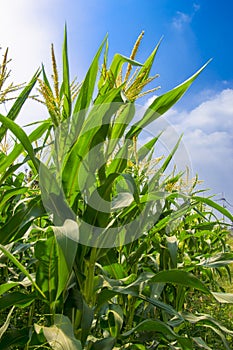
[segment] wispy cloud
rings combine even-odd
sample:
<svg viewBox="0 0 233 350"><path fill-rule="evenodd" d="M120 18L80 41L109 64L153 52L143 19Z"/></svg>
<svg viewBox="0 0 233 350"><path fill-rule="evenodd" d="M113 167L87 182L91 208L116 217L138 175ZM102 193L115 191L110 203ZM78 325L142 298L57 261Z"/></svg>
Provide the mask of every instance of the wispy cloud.
<svg viewBox="0 0 233 350"><path fill-rule="evenodd" d="M189 15L179 11L177 11L175 16L172 21L172 24L174 28L179 30L183 28L184 25L190 23L192 19L192 16Z"/></svg>
<svg viewBox="0 0 233 350"><path fill-rule="evenodd" d="M176 16L173 17L172 21L172 25L175 29L180 30L186 25L191 23L194 16L197 11L199 11L200 7L200 5L195 3L193 5L193 12L190 14L189 14L179 11L176 12Z"/></svg>
<svg viewBox="0 0 233 350"><path fill-rule="evenodd" d="M200 5L196 3L193 3L193 8L196 13L200 8Z"/></svg>

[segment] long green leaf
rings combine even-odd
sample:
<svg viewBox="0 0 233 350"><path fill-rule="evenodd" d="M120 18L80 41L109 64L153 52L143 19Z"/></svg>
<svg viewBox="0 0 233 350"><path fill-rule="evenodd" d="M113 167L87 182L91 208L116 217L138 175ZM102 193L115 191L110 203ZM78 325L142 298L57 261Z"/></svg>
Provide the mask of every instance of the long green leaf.
<svg viewBox="0 0 233 350"><path fill-rule="evenodd" d="M93 94L95 86L96 79L98 71L98 64L100 55L107 40L107 36L106 36L100 46L91 64L89 69L83 82L76 102L74 108L73 113L73 117L76 125L77 131L76 130L77 134L78 135L82 127L88 107L89 107L91 102L93 98Z"/></svg>
<svg viewBox="0 0 233 350"><path fill-rule="evenodd" d="M42 331L50 346L53 350L82 350L82 347L80 341L75 338L73 331L73 327L68 317L65 316L60 314L56 314L55 317L54 325L50 327L44 327L36 324L34 325L35 329L38 334Z"/></svg>
<svg viewBox="0 0 233 350"><path fill-rule="evenodd" d="M0 298L0 310L3 310L8 308L14 306L21 308L27 307L28 306L35 300L37 295L36 294L35 292L28 294L24 294L20 292L10 292L12 293L8 293Z"/></svg>
<svg viewBox="0 0 233 350"><path fill-rule="evenodd" d="M41 201L39 197L36 197L31 200L27 206L18 211L12 216L9 219L1 228L0 235L0 243L4 245L9 243L18 239L22 237L29 227L34 219L43 216L45 213Z"/></svg>
<svg viewBox="0 0 233 350"><path fill-rule="evenodd" d="M126 63L128 63L132 65L133 66L142 66L144 65L140 63L127 57L120 54L115 54L109 69L114 78L116 79L120 72L123 64Z"/></svg>
<svg viewBox="0 0 233 350"><path fill-rule="evenodd" d="M228 265L231 263L233 263L233 253L219 253L221 254L214 255L200 262L198 265L210 268L216 268Z"/></svg>
<svg viewBox="0 0 233 350"><path fill-rule="evenodd" d="M63 51L63 92L64 96L63 109L63 117L64 119L68 119L70 117L71 113L71 103L72 105L71 98L70 84L69 71L68 51L67 42L67 27L65 26L64 34Z"/></svg>
<svg viewBox="0 0 233 350"><path fill-rule="evenodd" d="M158 136L155 137L145 144L138 150L137 154L138 160L139 162L143 160L148 154L151 150L152 151L154 146L159 139L162 134L162 132L160 132Z"/></svg>
<svg viewBox="0 0 233 350"><path fill-rule="evenodd" d="M78 244L78 238L79 232L77 223L71 220L66 220L63 226L60 227L56 226L52 227L58 244L58 275L59 276L56 297L57 300L61 294L64 290L67 283L73 267L74 261L76 255Z"/></svg>
<svg viewBox="0 0 233 350"><path fill-rule="evenodd" d="M30 141L28 137L22 128L18 125L12 120L7 117L4 117L4 116L0 114L0 120L4 126L10 130L19 140L22 144L25 150L28 154L32 161L34 165L37 170L39 169L39 164L38 159L36 159L33 148Z"/></svg>
<svg viewBox="0 0 233 350"><path fill-rule="evenodd" d="M213 295L218 302L226 304L233 304L233 293L226 293L212 292L211 294Z"/></svg>
<svg viewBox="0 0 233 350"><path fill-rule="evenodd" d="M210 207L216 210L223 215L231 220L232 223L233 221L233 215L225 208L208 198L206 198L198 196L193 196L192 199L197 201L198 202L206 204Z"/></svg>
<svg viewBox="0 0 233 350"><path fill-rule="evenodd" d="M116 341L115 338L112 337L108 337L100 340L98 340L91 346L90 350L112 350L114 346Z"/></svg>
<svg viewBox="0 0 233 350"><path fill-rule="evenodd" d="M4 194L2 196L0 203L0 212L3 209L7 201L13 197L26 193L28 190L28 188L26 187L22 187L20 188L15 188L8 190L6 190Z"/></svg>
<svg viewBox="0 0 233 350"><path fill-rule="evenodd" d="M49 301L52 308L56 300L56 296L57 292L59 275L58 277L58 254L56 240L53 235L45 240L41 240L36 243L35 250L35 256L38 261L38 266L36 274L36 280L39 287L43 293Z"/></svg>
<svg viewBox="0 0 233 350"><path fill-rule="evenodd" d="M122 337L128 337L132 334L136 332L144 332L142 331L151 332L162 333L166 338L171 340L175 340L180 338L180 336L175 333L166 323L158 320L146 319L148 320L143 321L136 326L130 330L122 334Z"/></svg>
<svg viewBox="0 0 233 350"><path fill-rule="evenodd" d="M34 280L26 268L9 252L4 246L0 244L0 249L11 261L16 267L20 269L20 270L32 283L32 284L42 296L44 299L45 297L45 295Z"/></svg>
<svg viewBox="0 0 233 350"><path fill-rule="evenodd" d="M6 331L9 325L11 320L11 316L14 310L14 305L9 312L7 316L7 318L3 325L0 328L0 339L1 339L3 335Z"/></svg>
<svg viewBox="0 0 233 350"><path fill-rule="evenodd" d="M202 338L198 337L194 337L192 338L193 340L199 347L200 348L208 350L212 350L212 348L211 348L206 344Z"/></svg>
<svg viewBox="0 0 233 350"><path fill-rule="evenodd" d="M208 288L196 277L190 273L187 272L182 270L174 269L170 269L172 270L166 270L158 272L150 281L152 283L156 282L161 283L172 283L185 286L186 287L193 288L201 291L205 293L210 294L210 292Z"/></svg>
<svg viewBox="0 0 233 350"><path fill-rule="evenodd" d="M6 333L0 341L0 346L1 350L8 350L14 348L24 348L29 340L29 331L28 327L24 327L26 328L15 329L17 328L12 329L8 329Z"/></svg>
<svg viewBox="0 0 233 350"><path fill-rule="evenodd" d="M69 203L72 205L79 190L78 186L78 182L80 181L79 167L82 160L94 144L93 139L97 136L101 136L102 131L106 132L100 127L108 125L110 121L103 122L104 118L106 117L110 119L114 114L118 108L120 104L112 103L116 98L120 98L120 88L112 90L100 99L104 102L95 106L94 106L87 118L84 124L82 132L77 141L74 145L71 150L68 154L64 162L63 179L63 187L67 197L69 198ZM79 181L76 180L79 178Z"/></svg>
<svg viewBox="0 0 233 350"><path fill-rule="evenodd" d="M30 93L37 81L38 76L39 78L40 72L39 70L38 70L33 77L29 83L23 90L20 94L11 108L7 116L10 120L15 120L19 113L23 105L27 99ZM0 142L1 142L4 135L8 127L8 126L3 124L0 128Z"/></svg>
<svg viewBox="0 0 233 350"><path fill-rule="evenodd" d="M134 124L129 131L127 135L128 138L132 138L134 135L138 135L143 128L144 128L162 115L172 107L183 95L197 77L203 70L207 65L209 61L192 76L187 80L173 89L162 95L156 98L153 102L148 108L143 117L140 121Z"/></svg>
<svg viewBox="0 0 233 350"><path fill-rule="evenodd" d="M8 283L1 284L0 287L0 295L4 294L9 290L18 285L19 285L19 282L6 282Z"/></svg>
<svg viewBox="0 0 233 350"><path fill-rule="evenodd" d="M21 143L19 144L15 144L15 145L12 151L2 160L0 160L0 174L3 174L2 178L0 178L0 183L6 178L5 173L8 167L14 168L12 166L12 165L20 154L23 152L24 148L22 144ZM31 144L36 141L40 139L46 131L50 128L51 124L52 123L49 120L45 121L34 130L31 133L28 137ZM8 176L10 173L9 171ZM13 168L12 171L14 171Z"/></svg>
<svg viewBox="0 0 233 350"><path fill-rule="evenodd" d="M228 335L233 335L233 330L231 330L227 328L215 319L209 315L207 314L200 314L196 315L184 312L182 315L183 316L185 320L189 321L190 323L194 323L194 324L198 323L208 325L206 324L210 324L213 325L216 329L216 327L218 328L225 333L230 334Z"/></svg>

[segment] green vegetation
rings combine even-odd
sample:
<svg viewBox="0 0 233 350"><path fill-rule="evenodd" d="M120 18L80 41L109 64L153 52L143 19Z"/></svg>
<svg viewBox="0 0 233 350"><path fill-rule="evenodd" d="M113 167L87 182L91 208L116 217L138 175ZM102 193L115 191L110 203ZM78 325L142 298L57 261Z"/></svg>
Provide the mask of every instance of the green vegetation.
<svg viewBox="0 0 233 350"><path fill-rule="evenodd" d="M185 82L155 99L138 122L133 121L136 111L134 102L145 93L143 89L155 79L150 74L159 43L143 65L134 59L143 34L138 39L129 58L116 54L108 66L108 43L106 37L93 60L82 85L70 80L66 30L64 32L62 83L60 83L53 47L52 52L53 77L50 84L44 67L35 74L28 85L5 88L7 59L6 54L0 68L0 103L4 102L10 92L22 89L6 116L0 115L0 209L0 296L0 349L83 349L88 350L133 349L231 349L233 344L232 302L233 294L226 291L227 283L231 283L231 271L229 265L233 260L233 254L229 237L229 225L218 219L216 212L233 222L231 213L196 190L197 179L186 180L183 173L166 174L181 140L165 158L154 159L154 152L161 134L157 135L140 148L137 143L144 129L162 115L178 101L201 72L205 66ZM35 124L34 130L29 135L14 121L37 83L40 95L39 99L48 109L48 119ZM12 148L7 145L9 134L14 135ZM27 166L28 172L22 171Z"/></svg>

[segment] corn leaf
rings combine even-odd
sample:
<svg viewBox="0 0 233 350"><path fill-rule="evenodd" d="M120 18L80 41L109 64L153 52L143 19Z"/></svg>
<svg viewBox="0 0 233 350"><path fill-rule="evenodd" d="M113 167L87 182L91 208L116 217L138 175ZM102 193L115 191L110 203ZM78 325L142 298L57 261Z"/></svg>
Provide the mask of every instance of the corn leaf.
<svg viewBox="0 0 233 350"><path fill-rule="evenodd" d="M22 144L25 150L28 154L32 161L34 165L37 170L39 169L39 166L38 159L35 157L33 148L30 141L28 137L22 128L19 126L12 120L7 117L4 117L4 116L0 114L0 120L4 126L12 132L19 140Z"/></svg>
<svg viewBox="0 0 233 350"><path fill-rule="evenodd" d="M159 283L172 283L199 290L203 292L203 293L210 294L210 292L208 288L196 277L192 274L183 270L173 269L169 270L166 270L158 272L150 281L152 283L158 282Z"/></svg>
<svg viewBox="0 0 233 350"><path fill-rule="evenodd" d="M3 335L6 331L9 325L11 320L11 316L14 310L14 305L9 312L7 316L7 318L3 325L0 328L0 339L1 339Z"/></svg>
<svg viewBox="0 0 233 350"><path fill-rule="evenodd" d="M71 113L71 103L72 105L71 98L70 86L69 69L68 53L67 38L67 27L65 26L64 34L63 51L63 85L62 83L64 97L63 108L63 117L64 119L68 119L70 117Z"/></svg>
<svg viewBox="0 0 233 350"><path fill-rule="evenodd" d="M44 327L37 324L34 325L35 329L38 334L42 331L50 346L53 350L64 350L62 349L71 350L82 350L82 347L80 341L75 338L73 331L73 327L68 317L65 316L60 314L56 314L55 317L54 323L55 324L50 327Z"/></svg>
<svg viewBox="0 0 233 350"><path fill-rule="evenodd" d="M91 103L93 98L93 94L95 86L96 79L98 71L98 64L100 55L107 40L107 36L106 36L103 41L94 58L92 62L80 89L78 97L74 107L73 114L73 118L76 126L74 127L78 130L76 132L78 136L84 121L87 110Z"/></svg>
<svg viewBox="0 0 233 350"><path fill-rule="evenodd" d="M91 346L90 350L112 350L114 346L116 341L115 338L112 337L108 337L100 340L98 340Z"/></svg>
<svg viewBox="0 0 233 350"><path fill-rule="evenodd" d="M197 77L203 70L207 65L209 61L192 76L187 80L173 89L162 95L156 98L148 108L141 120L133 125L127 134L127 138L131 138L135 135L138 135L141 131L144 128L162 115L167 111L180 99L190 86Z"/></svg>
<svg viewBox="0 0 233 350"><path fill-rule="evenodd" d="M14 306L21 308L23 308L29 306L37 297L38 296L36 292L33 292L29 294L25 294L20 292L12 292L5 295L0 298L0 310L3 310L8 308Z"/></svg>
<svg viewBox="0 0 233 350"><path fill-rule="evenodd" d="M7 220L5 224L1 227L0 238L0 243L4 245L17 240L22 237L27 230L30 226L34 219L40 217L44 214L44 209L41 202L40 198L36 197L30 201L28 205L19 210Z"/></svg>
<svg viewBox="0 0 233 350"><path fill-rule="evenodd" d="M15 258L13 254L11 254L1 243L0 245L0 249L11 261L17 268L19 268L22 273L30 280L37 291L41 294L44 299L45 297L45 295L34 280L30 274L24 266Z"/></svg>
<svg viewBox="0 0 233 350"><path fill-rule="evenodd" d="M0 174L4 174L0 180L0 184L6 177L4 173L5 171L6 173L6 169L12 165L17 158L24 150L24 146L20 143L21 144L15 144L15 145L12 151L2 160L0 158ZM51 124L50 121L45 121L34 130L31 133L28 137L29 141L31 144L42 137L45 132L49 129ZM10 173L9 171L8 176Z"/></svg>
<svg viewBox="0 0 233 350"><path fill-rule="evenodd" d="M58 276L59 276L57 288L56 299L61 295L68 281L68 279L72 271L73 265L77 250L78 243L78 237L79 233L78 230L78 226L75 221L70 220L66 220L63 226L59 227L54 225L52 228L54 232L58 246L58 259L57 264Z"/></svg>
<svg viewBox="0 0 233 350"><path fill-rule="evenodd" d="M210 207L216 210L223 215L231 220L232 223L233 219L233 215L225 208L208 198L206 198L198 196L193 196L192 199L197 201L198 202L206 204Z"/></svg>
<svg viewBox="0 0 233 350"><path fill-rule="evenodd" d="M19 282L6 282L8 283L1 284L0 287L0 295L4 294L9 290L18 285L19 285Z"/></svg>
<svg viewBox="0 0 233 350"><path fill-rule="evenodd" d="M56 301L56 297L59 277L58 274L58 257L57 246L56 241L54 235L45 240L41 240L36 243L35 250L35 256L38 260L38 266L36 274L36 280L38 285L45 295L51 306Z"/></svg>
<svg viewBox="0 0 233 350"><path fill-rule="evenodd" d="M148 332L152 331L164 334L167 337L174 340L176 337L177 336L175 332L165 323L161 321L157 320L154 320L148 319L144 321L143 321L137 325L137 326L126 332L122 334L122 337L128 337L132 334L138 331L138 332L143 331L148 331Z"/></svg>
<svg viewBox="0 0 233 350"><path fill-rule="evenodd" d="M38 76L39 78L40 72L39 70L38 70L33 77L30 82L23 90L20 94L11 108L7 116L11 121L15 120L19 113L23 105L27 99L30 93L37 81ZM0 128L0 142L1 142L6 131L7 131L8 125L4 124L1 119L0 121L1 121L3 125Z"/></svg>

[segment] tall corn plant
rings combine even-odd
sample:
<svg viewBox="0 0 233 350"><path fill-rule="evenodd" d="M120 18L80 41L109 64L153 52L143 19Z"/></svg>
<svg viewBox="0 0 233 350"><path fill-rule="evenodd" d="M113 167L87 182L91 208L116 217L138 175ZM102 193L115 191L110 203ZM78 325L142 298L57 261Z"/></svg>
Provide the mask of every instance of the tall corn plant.
<svg viewBox="0 0 233 350"><path fill-rule="evenodd" d="M144 113L140 120L135 122L135 100L144 94L143 88L154 79L149 76L159 43L143 65L134 59L143 34L140 35L129 58L116 54L108 67L107 37L103 41L92 63L82 84L70 83L66 29L63 51L63 76L60 84L53 47L52 51L53 73L53 87L49 81L43 66L39 89L49 113L49 119L43 122L28 136L14 121L38 77L38 72L21 94L7 117L0 116L3 134L8 128L20 141L1 164L2 175L1 180L3 185L21 165L14 161L22 154L27 153L21 164L29 164L34 175L39 175L40 188L26 196L22 184L19 193L3 191L5 204L17 194L25 197L22 205L12 209L13 216L4 223L0 249L10 266L15 266L18 276L23 275L28 282L11 279L2 285L1 310L15 306L22 308L29 307L30 321L20 335L15 331L7 331L8 317L2 332L3 336L0 344L3 349L18 344L22 347L45 347L57 349L65 346L70 349L143 349L168 347L182 349L209 348L201 336L189 334L187 327L194 324L210 327L222 341L225 348L229 348L225 335L232 333L207 315L195 315L184 313L185 298L189 290L195 289L225 302L232 302L232 295L212 293L203 282L192 274L213 266L202 253L203 259L184 266L178 240L186 242L194 237L185 237L183 232L191 225L190 215L195 222L196 237L204 236L203 229L196 224L198 220L212 227L212 221L206 219L205 209L200 211L200 205L210 205L231 219L231 214L210 200L201 197L191 191L187 194L172 190L181 178L181 174L171 175L164 179L164 175L179 145L180 139L165 160L151 173L150 165L159 134L139 149L137 142L143 130L173 106L186 91L205 66L185 82L156 99ZM31 267L28 271L20 260L19 250L14 251L9 243L30 242L29 247L20 248L28 252ZM213 257L216 267L226 265L232 260L232 254L224 251L222 256ZM44 149L44 162L36 155ZM100 77L98 73L101 55L103 59ZM18 211L23 215L26 225L22 225ZM32 143L40 139L39 146L33 147ZM40 199L50 216L46 216ZM42 316L35 322L35 313ZM179 224L171 225L179 218Z"/></svg>

